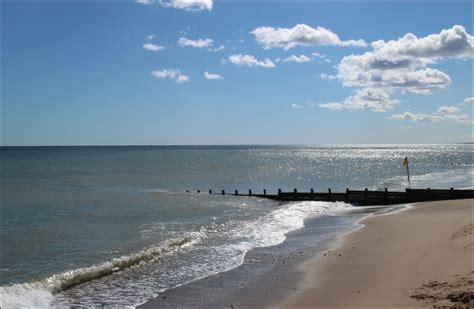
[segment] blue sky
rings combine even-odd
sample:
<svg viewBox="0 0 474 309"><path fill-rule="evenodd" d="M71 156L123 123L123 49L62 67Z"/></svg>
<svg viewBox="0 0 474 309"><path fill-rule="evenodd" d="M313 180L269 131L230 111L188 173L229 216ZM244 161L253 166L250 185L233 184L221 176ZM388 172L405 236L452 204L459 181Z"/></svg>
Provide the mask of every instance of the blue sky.
<svg viewBox="0 0 474 309"><path fill-rule="evenodd" d="M399 3L349 2L224 2L208 0L195 0L183 4L182 0L163 3L144 0L141 2L2 2L2 145L220 144L313 144L368 143L447 143L472 141L473 72L472 2Z"/></svg>

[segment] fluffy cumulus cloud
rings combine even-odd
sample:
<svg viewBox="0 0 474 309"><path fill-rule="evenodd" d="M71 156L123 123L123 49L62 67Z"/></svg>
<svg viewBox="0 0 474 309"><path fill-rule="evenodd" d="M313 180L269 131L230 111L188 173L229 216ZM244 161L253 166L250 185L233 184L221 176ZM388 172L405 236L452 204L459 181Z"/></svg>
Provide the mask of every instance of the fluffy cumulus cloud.
<svg viewBox="0 0 474 309"><path fill-rule="evenodd" d="M366 89L357 90L355 94L345 99L344 104L345 108L350 109L368 109L375 112L383 112L394 107L399 101L391 98L391 94L387 91L383 89L371 88L364 88Z"/></svg>
<svg viewBox="0 0 474 309"><path fill-rule="evenodd" d="M452 106L443 106L438 109L438 113L445 114L455 114L460 112L460 109L458 107Z"/></svg>
<svg viewBox="0 0 474 309"><path fill-rule="evenodd" d="M337 67L338 71L337 78L345 86L382 91L389 94L402 93L430 94L433 90L445 88L451 84L451 78L445 73L429 66L443 59L470 59L474 57L474 37L467 33L463 26L453 26L452 28L443 30L439 33L420 38L410 33L396 40L387 41L379 40L371 44L372 50L358 55L350 55L343 58ZM393 106L396 101L387 97L385 100L377 100L370 104L365 104L366 108L376 111L383 111ZM380 102L380 106L376 107L376 101Z"/></svg>
<svg viewBox="0 0 474 309"><path fill-rule="evenodd" d="M468 97L463 100L463 104L466 105L474 104L474 97Z"/></svg>
<svg viewBox="0 0 474 309"><path fill-rule="evenodd" d="M181 71L177 69L164 69L162 70L158 70L152 71L152 75L158 78L163 79L170 79L175 81L178 83L190 82L190 77L181 73Z"/></svg>
<svg viewBox="0 0 474 309"><path fill-rule="evenodd" d="M371 88L366 88L357 90L354 94L348 97L342 102L334 102L322 104L319 104L320 107L335 110L340 111L344 109L350 110L354 110L367 109L376 112L383 112L394 107L399 101L395 99L392 99L390 93L383 89Z"/></svg>
<svg viewBox="0 0 474 309"><path fill-rule="evenodd" d="M311 61L311 58L305 55L295 56L297 55L292 55L282 60L284 62L295 62L300 63L307 62Z"/></svg>
<svg viewBox="0 0 474 309"><path fill-rule="evenodd" d="M345 41L341 40L337 34L325 28L321 27L314 28L305 24L298 24L292 28L278 28L263 26L265 27L258 27L251 32L255 37L256 42L261 45L264 49L277 48L282 48L286 50L293 48L300 45L305 46L319 45L320 46L350 46L363 47L367 45L364 40L349 40Z"/></svg>
<svg viewBox="0 0 474 309"><path fill-rule="evenodd" d="M181 47L186 47L205 48L211 48L214 42L213 40L208 38L206 39L200 39L194 40L182 37L178 39L178 45Z"/></svg>
<svg viewBox="0 0 474 309"><path fill-rule="evenodd" d="M268 58L261 60L256 59L254 56L250 55L235 54L228 57L229 62L233 64L238 66L242 66L255 67L255 66L267 68L274 68L275 64Z"/></svg>
<svg viewBox="0 0 474 309"><path fill-rule="evenodd" d="M147 50L155 52L166 49L162 46L150 43L147 43L142 46L142 47Z"/></svg>
<svg viewBox="0 0 474 309"><path fill-rule="evenodd" d="M205 71L203 75L204 78L208 80L214 80L223 79L223 77L222 76L218 74L210 73L207 71Z"/></svg>
<svg viewBox="0 0 474 309"><path fill-rule="evenodd" d="M171 7L176 9L180 9L188 11L192 11L196 12L200 11L207 10L211 11L213 6L213 0L172 0L168 1L160 1L161 5L165 6L166 7ZM143 1L153 1L151 0L140 0Z"/></svg>

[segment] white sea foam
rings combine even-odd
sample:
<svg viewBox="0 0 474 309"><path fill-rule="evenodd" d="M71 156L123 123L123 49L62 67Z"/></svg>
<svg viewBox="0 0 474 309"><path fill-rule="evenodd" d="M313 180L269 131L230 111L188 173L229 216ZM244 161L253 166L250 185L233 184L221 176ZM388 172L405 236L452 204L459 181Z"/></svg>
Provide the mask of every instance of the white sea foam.
<svg viewBox="0 0 474 309"><path fill-rule="evenodd" d="M54 294L81 284L113 274L126 269L152 260L163 254L167 254L193 245L200 242L205 236L197 232L192 232L187 237L176 239L172 239L164 242L157 246L152 246L134 254L119 257L101 264L77 269L53 275L45 279L29 283L0 287L0 293L1 297L0 304L0 308L37 307L49 307L54 299Z"/></svg>

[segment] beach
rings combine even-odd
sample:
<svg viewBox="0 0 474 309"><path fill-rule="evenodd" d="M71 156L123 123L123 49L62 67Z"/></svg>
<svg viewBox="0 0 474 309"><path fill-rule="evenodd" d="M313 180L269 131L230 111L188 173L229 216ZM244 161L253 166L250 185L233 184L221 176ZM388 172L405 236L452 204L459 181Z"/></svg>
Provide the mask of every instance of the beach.
<svg viewBox="0 0 474 309"><path fill-rule="evenodd" d="M331 250L326 251L322 256L315 257L296 266L302 275L299 282L297 291L278 304L278 308L333 307L410 307L453 306L470 307L474 306L473 292L474 288L473 264L473 200L462 200L421 203L413 205L410 209L393 214L373 216L360 222L365 226L352 233L342 236Z"/></svg>

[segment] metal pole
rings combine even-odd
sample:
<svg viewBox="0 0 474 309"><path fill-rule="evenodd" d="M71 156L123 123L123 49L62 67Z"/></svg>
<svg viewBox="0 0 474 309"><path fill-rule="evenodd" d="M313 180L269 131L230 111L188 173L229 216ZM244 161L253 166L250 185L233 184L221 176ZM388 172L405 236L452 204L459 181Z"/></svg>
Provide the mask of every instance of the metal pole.
<svg viewBox="0 0 474 309"><path fill-rule="evenodd" d="M407 176L409 188L411 188L410 178L409 169L409 165L408 162L406 166L407 172Z"/></svg>

